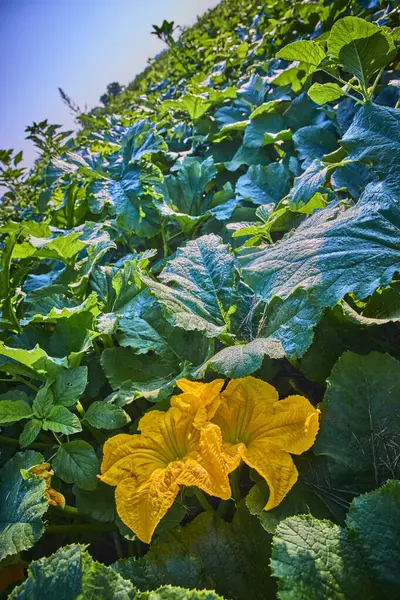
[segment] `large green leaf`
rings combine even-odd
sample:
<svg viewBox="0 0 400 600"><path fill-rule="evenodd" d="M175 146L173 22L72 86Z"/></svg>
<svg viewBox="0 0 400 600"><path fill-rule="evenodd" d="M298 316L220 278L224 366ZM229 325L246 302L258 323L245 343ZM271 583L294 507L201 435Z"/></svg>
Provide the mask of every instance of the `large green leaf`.
<svg viewBox="0 0 400 600"><path fill-rule="evenodd" d="M333 59L347 71L358 78L365 87L373 74L393 59L396 53L395 46L389 34L383 29L363 19L356 17L345 17L335 23L332 28L327 43L328 51Z"/></svg>
<svg viewBox="0 0 400 600"><path fill-rule="evenodd" d="M220 238L212 234L189 242L182 248L178 249L176 256L166 266L159 277L161 283L147 277L143 278L150 290L167 311L171 323L187 330L200 330L208 337L215 337L224 332L229 326L229 314L235 305L237 284L234 257L229 251L226 245L222 244Z"/></svg>
<svg viewBox="0 0 400 600"><path fill-rule="evenodd" d="M140 592L134 597L138 600L224 600L221 596L212 591L202 590L189 590L173 586L163 586L156 591L148 592Z"/></svg>
<svg viewBox="0 0 400 600"><path fill-rule="evenodd" d="M373 164L375 170L380 174L385 175L396 169L400 150L400 116L399 111L389 107L370 104L360 108L351 125L340 142L353 160L357 160Z"/></svg>
<svg viewBox="0 0 400 600"><path fill-rule="evenodd" d="M135 596L135 589L131 583L125 580L109 567L94 561L82 545L73 544L57 550L54 554L31 563L29 567L27 580L20 586L14 589L10 596L10 600L51 600L55 598L59 600L79 600L85 598L85 600L133 600Z"/></svg>
<svg viewBox="0 0 400 600"><path fill-rule="evenodd" d="M355 484L361 482L371 489L385 481L388 477L395 478L400 477L400 472L397 457L397 448L400 442L400 363L389 355L373 352L365 356L347 352L341 357L332 370L324 400L321 406L322 413L320 430L314 449L315 453L329 456L332 471Z"/></svg>
<svg viewBox="0 0 400 600"><path fill-rule="evenodd" d="M177 166L177 172L176 176L171 174L166 177L163 184L159 184L155 190L163 196L161 201L155 201L156 206L163 216L174 217L178 225L185 233L189 233L198 222L210 213L210 200L207 201L205 194L210 183L217 176L217 171L212 156L201 162L188 156L181 164Z"/></svg>
<svg viewBox="0 0 400 600"><path fill-rule="evenodd" d="M21 469L28 469L43 462L43 456L35 451L20 452L9 460L3 468L0 474L0 559L31 548L42 535L44 531L42 518L48 507L48 502L44 495L46 487L44 480L34 478L24 479L21 474Z"/></svg>
<svg viewBox="0 0 400 600"><path fill-rule="evenodd" d="M253 600L264 600L274 588L269 576L268 565L271 538L261 527L256 517L251 516L245 507L240 507L237 512L232 523L227 523L210 513L202 513L190 524L183 528L177 528L165 534L159 541L154 543L146 556L138 560L128 559L117 562L114 567L122 576L129 579L141 590L156 589L161 584L168 583L188 588L212 588L224 597L239 600L248 600L249 589Z"/></svg>
<svg viewBox="0 0 400 600"><path fill-rule="evenodd" d="M347 528L341 528L328 521L320 521L309 515L290 517L278 526L274 539L271 566L274 575L279 579L278 590L279 597L283 600L321 600L328 598L335 600L357 600L361 597L370 600L377 598L391 600L397 598L400 585L399 569L400 537L399 525L400 513L400 481L389 481L384 487L353 500L347 520Z"/></svg>
<svg viewBox="0 0 400 600"><path fill-rule="evenodd" d="M282 164L276 163L266 166L251 166L245 175L241 176L237 182L236 187L236 193L239 198L244 199L250 199L255 205L261 205L271 203L276 204L289 192L290 186L288 173Z"/></svg>
<svg viewBox="0 0 400 600"><path fill-rule="evenodd" d="M113 389L127 388L131 396L142 395L154 401L159 401L171 394L177 379L188 374L184 365L176 361L172 363L168 359L165 363L159 356L154 354L146 355L138 355L130 348L117 347L104 350L101 357L101 365L110 384Z"/></svg>
<svg viewBox="0 0 400 600"><path fill-rule="evenodd" d="M309 293L304 298L304 311L308 308L314 313L308 325L315 324L320 316L322 308L333 306L350 291L360 298L364 298L373 293L378 286L389 284L395 272L400 270L400 247L399 240L400 218L397 183L395 179L388 179L383 183L369 184L357 205L347 210L335 206L316 213L309 218L291 235L273 246L248 252L242 257L244 278L259 296L268 301L277 296L289 302L293 293L301 287ZM264 335L278 337L267 324ZM297 326L304 326L301 320Z"/></svg>
<svg viewBox="0 0 400 600"><path fill-rule="evenodd" d="M281 343L273 338L257 338L246 344L233 345L223 349L216 354L207 362L205 366L227 377L234 378L238 378L247 376L253 373L260 368L265 357L269 359L282 359L285 355Z"/></svg>

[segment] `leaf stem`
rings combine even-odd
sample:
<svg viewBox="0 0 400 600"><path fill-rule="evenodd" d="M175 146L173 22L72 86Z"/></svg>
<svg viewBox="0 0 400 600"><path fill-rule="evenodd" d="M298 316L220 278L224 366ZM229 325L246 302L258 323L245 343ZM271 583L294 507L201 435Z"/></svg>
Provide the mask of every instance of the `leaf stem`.
<svg viewBox="0 0 400 600"><path fill-rule="evenodd" d="M379 71L377 75L371 88L370 93L369 99L371 100L372 98L379 81L384 71L384 68L386 67L382 67Z"/></svg>
<svg viewBox="0 0 400 600"><path fill-rule="evenodd" d="M194 487L194 491L197 499L204 510L208 512L213 512L213 509L211 505L208 501L203 492L203 491L196 487Z"/></svg>
<svg viewBox="0 0 400 600"><path fill-rule="evenodd" d="M163 252L164 258L168 258L167 257L169 253L169 249L168 242L166 234L166 221L162 221L161 226L161 234L163 245Z"/></svg>

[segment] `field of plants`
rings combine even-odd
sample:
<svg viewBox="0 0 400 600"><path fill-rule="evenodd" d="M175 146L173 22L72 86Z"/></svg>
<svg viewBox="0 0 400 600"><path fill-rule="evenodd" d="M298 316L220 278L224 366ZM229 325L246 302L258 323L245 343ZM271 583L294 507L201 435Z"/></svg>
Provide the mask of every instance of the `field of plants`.
<svg viewBox="0 0 400 600"><path fill-rule="evenodd" d="M21 166L22 153L0 150L0 184L9 188L0 205L0 598L14 600L271 600L397 600L400 596L400 78L399 70L400 16L398 2L387 0L286 1L224 0L176 40L167 21L154 29L169 48L104 108L79 116L80 130L74 135L44 121L26 129L41 155L31 172Z"/></svg>

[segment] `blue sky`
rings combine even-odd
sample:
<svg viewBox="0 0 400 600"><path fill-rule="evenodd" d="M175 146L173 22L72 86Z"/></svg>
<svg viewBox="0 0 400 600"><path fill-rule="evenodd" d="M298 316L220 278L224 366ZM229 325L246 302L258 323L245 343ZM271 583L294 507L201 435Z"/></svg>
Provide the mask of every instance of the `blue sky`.
<svg viewBox="0 0 400 600"><path fill-rule="evenodd" d="M59 96L58 87L62 87L81 108L87 105L89 109L99 104L99 97L105 92L107 84L113 81L126 85L146 66L147 59L154 56L164 47L163 43L150 33L153 23L160 25L163 19L174 20L176 24L189 25L195 23L196 17L217 4L219 0L0 0L0 148L24 149L25 162L30 165L36 157L36 152L31 142L25 140L24 128L34 121L47 119L52 123L58 123L68 128L73 127L73 118Z"/></svg>

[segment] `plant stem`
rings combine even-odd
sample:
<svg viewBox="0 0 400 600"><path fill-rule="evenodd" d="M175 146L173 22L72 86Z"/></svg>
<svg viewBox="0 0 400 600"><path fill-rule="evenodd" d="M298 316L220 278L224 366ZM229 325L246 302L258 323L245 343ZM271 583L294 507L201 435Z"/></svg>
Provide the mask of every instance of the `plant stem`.
<svg viewBox="0 0 400 600"><path fill-rule="evenodd" d="M77 508L72 506L66 505L63 507L58 506L53 507L63 513L64 513L68 514L72 516L77 516L88 517L88 515L81 513Z"/></svg>
<svg viewBox="0 0 400 600"><path fill-rule="evenodd" d="M167 258L169 251L168 242L166 234L166 229L165 231L166 226L166 222L164 220L161 224L161 235L163 243L163 252L164 258ZM165 225L165 229L164 226L164 224Z"/></svg>
<svg viewBox="0 0 400 600"><path fill-rule="evenodd" d="M119 559L123 558L123 554L122 547L120 542L119 535L116 530L115 532L114 530L113 535L114 543L117 555Z"/></svg>
<svg viewBox="0 0 400 600"><path fill-rule="evenodd" d="M9 438L4 436L0 436L0 444L6 445L19 446L19 442L18 439ZM50 448L53 447L53 444L47 443L34 442L28 445L30 446L28 447L32 448L45 450Z"/></svg>
<svg viewBox="0 0 400 600"><path fill-rule="evenodd" d="M98 532L108 532L117 531L116 526L112 523L95 523L79 524L73 523L75 524L61 525L50 525L46 528L45 533L54 534L67 534Z"/></svg>
<svg viewBox="0 0 400 600"><path fill-rule="evenodd" d="M239 467L234 471L230 474L230 479L232 490L232 496L235 502L236 503L237 503L241 500L240 481L240 464Z"/></svg>
<svg viewBox="0 0 400 600"><path fill-rule="evenodd" d="M369 99L372 100L373 95L380 79L384 71L384 68L386 67L382 67L379 71L377 75L371 88L370 95Z"/></svg>
<svg viewBox="0 0 400 600"><path fill-rule="evenodd" d="M209 511L213 512L213 509L211 505L208 501L203 492L199 488L195 487L194 486L194 491L197 499L205 511L209 512Z"/></svg>

